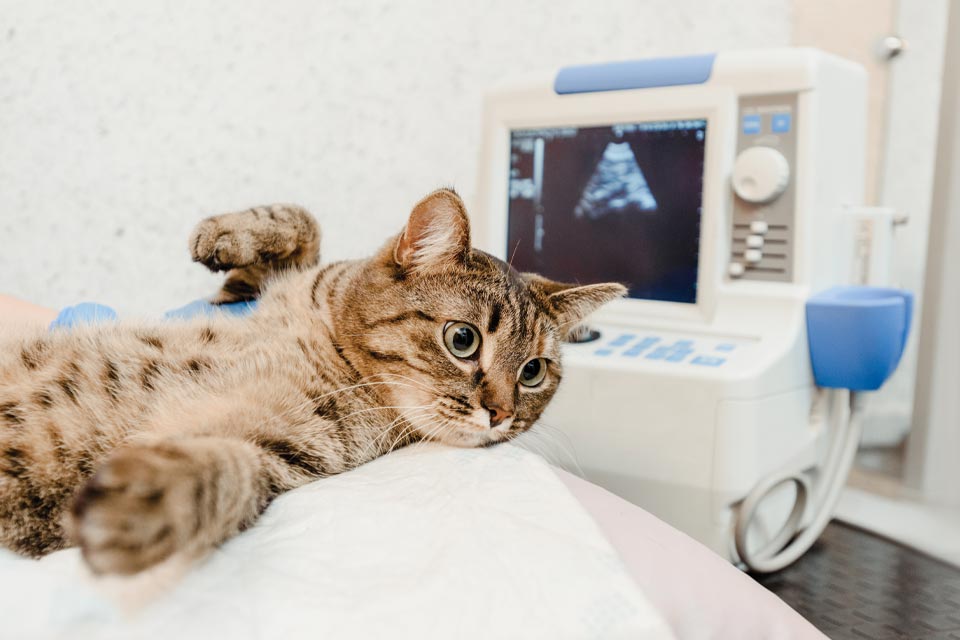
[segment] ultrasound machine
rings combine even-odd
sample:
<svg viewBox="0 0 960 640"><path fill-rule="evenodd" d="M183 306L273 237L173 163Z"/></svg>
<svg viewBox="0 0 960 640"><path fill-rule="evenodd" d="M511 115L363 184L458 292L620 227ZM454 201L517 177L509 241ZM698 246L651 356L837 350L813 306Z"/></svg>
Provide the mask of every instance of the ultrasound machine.
<svg viewBox="0 0 960 640"><path fill-rule="evenodd" d="M537 77L492 91L485 99L481 171L473 214L476 245L519 268L569 283L624 282L630 293L596 314L578 341L565 346L564 379L542 422L560 431L575 456L574 470L685 531L728 559L760 572L789 565L809 547L826 525L849 470L860 437L860 392L878 388L896 367L909 329L912 299L908 293L887 287L850 285L877 281L862 274L855 231L873 223L866 249L877 248L888 229L864 207L867 78L860 65L811 49L776 49L569 67L550 77Z"/></svg>

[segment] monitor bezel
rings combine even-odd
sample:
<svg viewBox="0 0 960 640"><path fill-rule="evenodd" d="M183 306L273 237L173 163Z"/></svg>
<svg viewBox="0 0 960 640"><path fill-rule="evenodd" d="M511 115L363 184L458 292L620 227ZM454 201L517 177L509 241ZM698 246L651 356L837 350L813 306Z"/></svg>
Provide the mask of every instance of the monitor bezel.
<svg viewBox="0 0 960 640"><path fill-rule="evenodd" d="M707 123L704 156L704 168L696 302L686 303L624 298L608 305L598 315L598 319L625 324L660 319L701 322L709 320L715 307L721 255L722 219L730 198L726 185L730 159L735 143L735 96L729 88L700 85L646 90L635 90L559 96L548 88L531 88L501 92L488 98L484 118L484 137L478 205L473 223L475 246L507 261L506 251L509 201L510 142L511 130L569 126L585 127L632 123L704 119Z"/></svg>

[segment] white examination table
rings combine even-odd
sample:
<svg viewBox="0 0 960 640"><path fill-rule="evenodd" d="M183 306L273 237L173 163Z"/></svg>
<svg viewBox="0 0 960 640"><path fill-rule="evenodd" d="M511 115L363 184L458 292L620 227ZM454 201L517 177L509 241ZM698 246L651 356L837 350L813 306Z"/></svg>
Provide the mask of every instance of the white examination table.
<svg viewBox="0 0 960 640"><path fill-rule="evenodd" d="M512 445L474 451L424 444L393 453L349 473L318 481L276 499L257 525L230 541L197 567L173 561L137 578L92 581L75 550L60 551L38 562L0 553L0 638L136 639L141 638L430 638L659 639L754 638L799 639L824 637L780 600L695 541L606 491L548 465L542 458Z"/></svg>

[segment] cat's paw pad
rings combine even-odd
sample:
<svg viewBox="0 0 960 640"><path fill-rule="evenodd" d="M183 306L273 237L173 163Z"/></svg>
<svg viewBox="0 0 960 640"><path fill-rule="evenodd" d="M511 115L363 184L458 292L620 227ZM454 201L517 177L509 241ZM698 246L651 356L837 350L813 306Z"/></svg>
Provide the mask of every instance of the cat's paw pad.
<svg viewBox="0 0 960 640"><path fill-rule="evenodd" d="M116 452L96 473L77 494L71 512L71 534L81 548L83 557L95 573L132 574L161 562L183 546L195 515L196 486L176 452L148 447L133 447Z"/></svg>
<svg viewBox="0 0 960 640"><path fill-rule="evenodd" d="M237 224L232 224L228 215L216 216L203 220L195 227L190 239L191 256L194 261L202 264L212 271L224 271L251 265L259 260L258 242L249 229L237 228Z"/></svg>

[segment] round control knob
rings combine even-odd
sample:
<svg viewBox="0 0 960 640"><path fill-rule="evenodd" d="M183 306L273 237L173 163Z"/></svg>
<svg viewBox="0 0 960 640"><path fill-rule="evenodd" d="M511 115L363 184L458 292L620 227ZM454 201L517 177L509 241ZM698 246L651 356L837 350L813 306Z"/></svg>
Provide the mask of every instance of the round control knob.
<svg viewBox="0 0 960 640"><path fill-rule="evenodd" d="M756 146L743 150L735 161L732 178L732 185L736 194L745 201L758 204L770 202L783 193L789 183L790 175L790 167L785 157L775 149L763 146Z"/></svg>

